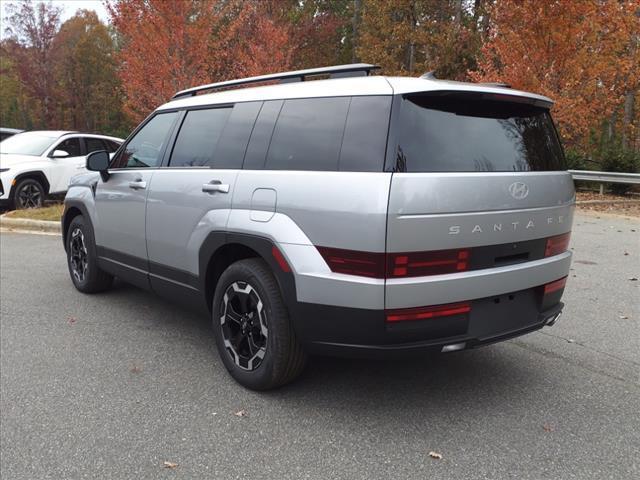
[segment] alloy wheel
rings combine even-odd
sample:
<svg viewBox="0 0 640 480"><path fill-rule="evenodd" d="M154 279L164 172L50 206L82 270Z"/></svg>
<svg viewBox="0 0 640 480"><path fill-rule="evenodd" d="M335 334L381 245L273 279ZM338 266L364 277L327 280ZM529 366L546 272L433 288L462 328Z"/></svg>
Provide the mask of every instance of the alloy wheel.
<svg viewBox="0 0 640 480"><path fill-rule="evenodd" d="M22 209L33 208L37 208L42 206L42 193L38 186L32 183L28 183L19 190L16 195L18 207Z"/></svg>
<svg viewBox="0 0 640 480"><path fill-rule="evenodd" d="M266 312L262 301L256 289L246 282L236 281L227 288L222 300L220 322L223 336L224 346L236 365L242 369L250 371L256 370L262 362L266 353L268 334Z"/></svg>
<svg viewBox="0 0 640 480"><path fill-rule="evenodd" d="M84 234L81 229L76 227L71 233L69 246L70 250L70 261L72 273L76 280L81 283L85 281L88 265L88 252L86 246Z"/></svg>

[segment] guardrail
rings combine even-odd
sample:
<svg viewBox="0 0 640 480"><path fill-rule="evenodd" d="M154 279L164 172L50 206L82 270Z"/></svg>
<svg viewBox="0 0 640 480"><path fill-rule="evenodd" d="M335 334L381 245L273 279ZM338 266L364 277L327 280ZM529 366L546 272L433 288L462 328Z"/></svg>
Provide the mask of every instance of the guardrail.
<svg viewBox="0 0 640 480"><path fill-rule="evenodd" d="M603 172L597 171L569 170L574 180L598 182L600 185L600 194L604 194L604 184L607 183L636 184L640 184L640 174L634 173Z"/></svg>

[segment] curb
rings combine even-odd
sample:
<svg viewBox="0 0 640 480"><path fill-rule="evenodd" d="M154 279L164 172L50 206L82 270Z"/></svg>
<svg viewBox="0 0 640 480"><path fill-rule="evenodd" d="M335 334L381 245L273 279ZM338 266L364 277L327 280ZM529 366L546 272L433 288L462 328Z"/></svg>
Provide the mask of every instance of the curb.
<svg viewBox="0 0 640 480"><path fill-rule="evenodd" d="M590 200L576 201L576 206L585 205L597 205L618 204L629 204L633 205L636 204L640 204L640 199L629 199L625 200Z"/></svg>
<svg viewBox="0 0 640 480"><path fill-rule="evenodd" d="M17 218L12 218L5 215L0 215L0 227L5 228L10 230L13 229L27 231L33 231L53 233L61 234L61 226L60 222L52 221L47 221L27 219Z"/></svg>

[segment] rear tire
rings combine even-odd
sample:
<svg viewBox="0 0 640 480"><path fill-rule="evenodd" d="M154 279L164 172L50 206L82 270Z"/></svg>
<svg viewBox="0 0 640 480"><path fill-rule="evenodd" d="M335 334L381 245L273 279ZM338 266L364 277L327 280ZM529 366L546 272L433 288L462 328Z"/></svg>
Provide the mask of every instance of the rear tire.
<svg viewBox="0 0 640 480"><path fill-rule="evenodd" d="M43 206L46 198L45 190L41 183L37 180L32 178L26 178L18 181L14 189L12 202L15 209L39 208Z"/></svg>
<svg viewBox="0 0 640 480"><path fill-rule="evenodd" d="M78 215L72 219L67 231L66 240L67 262L71 279L76 289L84 293L97 293L108 289L112 286L113 280L113 276L100 269L97 262L97 252L92 229L87 223L82 215Z"/></svg>
<svg viewBox="0 0 640 480"><path fill-rule="evenodd" d="M292 381L302 372L306 362L306 355L298 341L292 326L276 280L266 263L262 259L250 258L233 263L222 274L217 284L213 302L213 321L214 333L220 356L225 366L234 379L244 387L254 390L266 390L276 388Z"/></svg>

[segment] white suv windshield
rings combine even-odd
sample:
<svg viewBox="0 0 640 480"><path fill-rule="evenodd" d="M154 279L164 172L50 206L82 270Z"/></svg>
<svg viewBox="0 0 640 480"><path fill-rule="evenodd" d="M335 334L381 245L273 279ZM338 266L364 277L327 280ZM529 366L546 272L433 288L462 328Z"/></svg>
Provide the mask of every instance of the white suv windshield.
<svg viewBox="0 0 640 480"><path fill-rule="evenodd" d="M33 132L17 134L6 139L0 143L0 153L7 154L15 154L33 156L40 156L47 150L58 137L53 137Z"/></svg>

